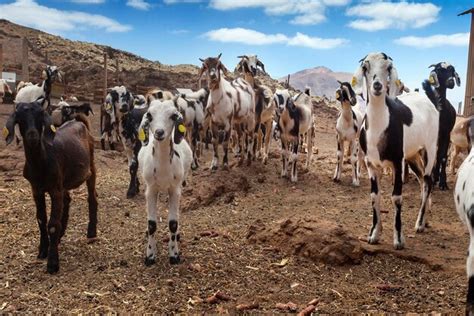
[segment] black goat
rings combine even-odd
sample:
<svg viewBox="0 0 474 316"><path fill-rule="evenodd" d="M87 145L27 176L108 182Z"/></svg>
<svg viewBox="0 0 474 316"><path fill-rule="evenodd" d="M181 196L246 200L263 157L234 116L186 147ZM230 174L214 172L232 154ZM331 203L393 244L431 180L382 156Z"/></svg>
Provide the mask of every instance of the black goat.
<svg viewBox="0 0 474 316"><path fill-rule="evenodd" d="M87 238L96 238L97 215L96 172L94 161L94 149L93 138L90 134L90 127L86 117L82 115L76 116L75 120L66 123L56 130L49 115L43 108L43 104L38 102L17 104L15 111L10 116L4 129L4 134L7 144L11 143L15 135L15 125L18 125L24 142L24 148L26 161L24 166L23 175L31 184L33 196L36 206L36 214L40 232L40 241L38 258L43 259L48 258L47 269L48 273L55 273L59 271L59 264L58 245L67 228L71 198L68 191L78 187L86 181L88 191L89 219ZM47 226L47 217L45 197L45 192L51 196L51 212L49 221Z"/></svg>
<svg viewBox="0 0 474 316"><path fill-rule="evenodd" d="M450 134L455 124L456 118L456 111L446 97L446 89L453 89L455 85L460 86L460 79L454 67L448 63L444 62L439 62L441 63L431 65L430 67L434 67L430 74L429 80L425 80L422 85L427 96L436 107L440 113L439 120L438 144L436 164L433 170L433 181L435 185L439 180L439 186L440 190L447 190L448 188L446 177L447 154L448 152L450 141ZM431 86L435 86L435 91L432 90Z"/></svg>

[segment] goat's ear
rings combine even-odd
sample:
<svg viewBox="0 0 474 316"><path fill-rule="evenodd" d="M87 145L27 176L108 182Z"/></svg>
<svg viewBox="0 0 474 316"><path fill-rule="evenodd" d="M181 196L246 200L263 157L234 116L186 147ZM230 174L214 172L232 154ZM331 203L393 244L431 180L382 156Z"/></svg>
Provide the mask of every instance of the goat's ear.
<svg viewBox="0 0 474 316"><path fill-rule="evenodd" d="M201 88L201 83L203 75L205 71L204 65L203 67L201 67L198 77L198 86L200 90Z"/></svg>
<svg viewBox="0 0 474 316"><path fill-rule="evenodd" d="M401 82L398 77L398 73L395 67L393 65L390 69L389 76L389 84L388 82L389 88L389 96L394 97L396 97L400 89L401 83Z"/></svg>
<svg viewBox="0 0 474 316"><path fill-rule="evenodd" d="M437 74L435 71L431 71L429 78L429 80L430 84L436 88L438 88L440 86Z"/></svg>
<svg viewBox="0 0 474 316"><path fill-rule="evenodd" d="M174 142L175 144L179 144L183 139L185 136L186 128L184 124L184 120L182 115L179 112L175 121L174 136Z"/></svg>
<svg viewBox="0 0 474 316"><path fill-rule="evenodd" d="M351 85L353 88L356 94L361 94L363 93L362 88L363 90L364 80L364 70L362 66L362 64L356 71L353 76L351 81Z"/></svg>
<svg viewBox="0 0 474 316"><path fill-rule="evenodd" d="M220 62L218 67L224 72L224 75L227 75L229 72L229 70L221 63Z"/></svg>
<svg viewBox="0 0 474 316"><path fill-rule="evenodd" d="M265 67L263 63L259 60L257 60L257 66L259 66L264 74L266 74Z"/></svg>
<svg viewBox="0 0 474 316"><path fill-rule="evenodd" d="M461 83L460 77L459 76L457 72L454 72L454 74L457 86L459 87Z"/></svg>
<svg viewBox="0 0 474 316"><path fill-rule="evenodd" d="M145 146L148 145L149 139L149 128L152 117L150 113L148 112L146 112L142 120L142 122L139 128L138 137L138 138Z"/></svg>
<svg viewBox="0 0 474 316"><path fill-rule="evenodd" d="M92 108L89 103L85 103L84 106L86 106L87 110L87 112L92 114L93 116L94 114L94 113L92 109Z"/></svg>
<svg viewBox="0 0 474 316"><path fill-rule="evenodd" d="M56 129L54 125L51 117L48 113L44 112L43 113L43 137L47 144L52 144L56 131Z"/></svg>
<svg viewBox="0 0 474 316"><path fill-rule="evenodd" d="M11 114L6 123L6 125L3 129L3 136L5 139L7 145L8 145L13 141L15 134L15 127L14 129L16 122L16 112L15 112Z"/></svg>

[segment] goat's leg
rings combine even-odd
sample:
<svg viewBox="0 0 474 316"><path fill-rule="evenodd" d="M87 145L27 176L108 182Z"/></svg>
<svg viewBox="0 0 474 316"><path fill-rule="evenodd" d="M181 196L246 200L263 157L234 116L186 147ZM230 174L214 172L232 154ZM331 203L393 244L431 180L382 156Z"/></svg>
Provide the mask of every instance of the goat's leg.
<svg viewBox="0 0 474 316"><path fill-rule="evenodd" d="M147 211L148 226L147 227L147 236L148 238L146 250L146 255L144 263L148 266L153 264L156 262L157 250L156 243L155 234L157 227L157 203L158 191L154 187L147 185L145 191Z"/></svg>
<svg viewBox="0 0 474 316"><path fill-rule="evenodd" d="M101 146L102 150L105 150L105 142L107 133L106 132L102 132L101 134L100 143L101 141Z"/></svg>
<svg viewBox="0 0 474 316"><path fill-rule="evenodd" d="M314 126L311 125L307 133L307 155L306 166L306 170L308 170L312 160L313 149L314 135Z"/></svg>
<svg viewBox="0 0 474 316"><path fill-rule="evenodd" d="M349 145L351 149L351 160L353 176L352 179L352 185L355 186L359 186L360 182L360 170L358 158L358 145L355 139L353 139L350 143Z"/></svg>
<svg viewBox="0 0 474 316"><path fill-rule="evenodd" d="M40 232L40 241L39 248L38 259L43 259L47 258L49 245L49 241L47 229L47 216L45 198L44 192L41 192L32 188L34 200L36 205L36 215L39 228Z"/></svg>
<svg viewBox="0 0 474 316"><path fill-rule="evenodd" d="M287 177L288 152L289 148L288 147L289 145L286 139L282 134L281 137L281 148L282 166L281 177Z"/></svg>
<svg viewBox="0 0 474 316"><path fill-rule="evenodd" d="M51 274L55 273L59 271L59 261L58 246L60 234L62 229L61 225L63 206L64 192L60 190L57 190L50 193L52 209L51 214L48 225L49 240L50 240L48 256L47 268L47 272Z"/></svg>
<svg viewBox="0 0 474 316"><path fill-rule="evenodd" d="M91 169L91 175L86 182L88 193L88 202L89 220L87 233L87 237L90 241L97 237L97 223L98 221L97 216L98 204L96 186L96 171L95 166L96 165L92 164Z"/></svg>
<svg viewBox="0 0 474 316"><path fill-rule="evenodd" d="M395 249L399 250L404 248L404 237L402 231L402 221L401 217L402 205L402 189L403 185L402 172L402 160L393 163L394 183L392 194L392 203L394 207L395 211L394 220L394 236L393 243Z"/></svg>
<svg viewBox="0 0 474 316"><path fill-rule="evenodd" d="M447 155L449 148L449 138L443 142L441 150L440 172L439 179L439 186L440 190L444 191L449 189L447 183L446 169L447 161Z"/></svg>
<svg viewBox="0 0 474 316"><path fill-rule="evenodd" d="M415 228L417 233L420 233L424 231L426 227L426 214L430 207L430 196L432 191L433 185L432 179L429 175L425 175L423 178L423 182L421 186L422 194L422 199L418 217L417 219Z"/></svg>
<svg viewBox="0 0 474 316"><path fill-rule="evenodd" d="M333 179L334 182L339 182L340 180L342 170L343 166L344 145L344 141L342 137L338 134L336 135L337 145L337 163L335 173Z"/></svg>
<svg viewBox="0 0 474 316"><path fill-rule="evenodd" d="M190 133L186 134L190 136L190 143L192 148L193 158L192 164L191 166L192 170L196 170L198 167L198 157L197 150L198 152L199 135L198 124L195 122L192 127L192 133Z"/></svg>
<svg viewBox="0 0 474 316"><path fill-rule="evenodd" d="M219 160L218 154L218 150L219 138L218 140L219 134L218 136L219 130L214 126L212 126L212 134L213 154L213 158L211 164L211 170L213 171L218 169L218 158Z"/></svg>
<svg viewBox="0 0 474 316"><path fill-rule="evenodd" d="M472 207L466 213L466 223L468 224L468 228L470 235L470 241L469 245L467 261L466 265L468 280L468 287L466 303L466 315L474 315L474 227L472 226L474 222L474 206L470 206Z"/></svg>
<svg viewBox="0 0 474 316"><path fill-rule="evenodd" d="M375 244L379 241L382 230L382 223L380 213L381 215L380 208L380 202L379 179L379 171L369 162L367 162L368 170L371 186L371 200L373 216L373 223L369 233L368 242L370 244Z"/></svg>
<svg viewBox="0 0 474 316"><path fill-rule="evenodd" d="M181 189L179 186L174 188L170 188L168 192L169 194L169 203L168 224L170 232L169 247L169 256L170 264L177 264L180 262L180 258L179 245L180 235L178 231L179 225L178 226L179 218L179 205L181 193Z"/></svg>
<svg viewBox="0 0 474 316"><path fill-rule="evenodd" d="M250 128L248 128L246 134L246 138L248 138L247 158L247 166L250 166L253 158L253 153L255 138L255 134L253 130L254 129L250 130Z"/></svg>
<svg viewBox="0 0 474 316"><path fill-rule="evenodd" d="M65 191L64 193L63 204L63 211L61 221L62 226L61 233L59 238L59 242L60 242L65 233L65 232L67 228L69 216L69 212L71 199L70 195L68 191Z"/></svg>
<svg viewBox="0 0 474 316"><path fill-rule="evenodd" d="M259 158L262 156L262 152L264 139L264 135L263 130L265 127L266 126L262 124L261 123L256 132L256 141L254 145L255 147L256 145L256 150L254 150L254 158Z"/></svg>
<svg viewBox="0 0 474 316"><path fill-rule="evenodd" d="M224 170L228 170L228 159L229 143L231 132L231 130L229 130L225 132L225 134L223 144L224 155L223 158L223 168Z"/></svg>
<svg viewBox="0 0 474 316"><path fill-rule="evenodd" d="M270 144L272 136L272 120L270 120L265 123L264 148L264 151L262 159L263 163L266 164L267 162L270 148Z"/></svg>
<svg viewBox="0 0 474 316"><path fill-rule="evenodd" d="M298 139L294 142L293 143L292 152L289 159L289 162L291 170L290 169L291 175L291 182L297 183L297 161L298 155L299 141Z"/></svg>
<svg viewBox="0 0 474 316"><path fill-rule="evenodd" d="M453 145L453 149L451 154L449 167L450 171L450 173L454 175L455 173L455 166L458 154L459 154L459 147L455 145Z"/></svg>

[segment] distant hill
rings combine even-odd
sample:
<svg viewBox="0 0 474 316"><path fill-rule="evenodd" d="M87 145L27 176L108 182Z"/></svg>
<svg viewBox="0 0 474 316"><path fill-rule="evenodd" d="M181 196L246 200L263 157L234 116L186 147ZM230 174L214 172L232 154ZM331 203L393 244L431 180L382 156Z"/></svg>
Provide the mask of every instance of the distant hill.
<svg viewBox="0 0 474 316"><path fill-rule="evenodd" d="M297 89L302 90L307 86L310 87L313 95L324 96L324 95L330 98L334 98L335 90L339 87L337 80L350 82L352 75L351 73L341 72L334 72L330 69L323 66L302 70L290 75L290 85ZM285 77L278 80L284 82L288 79Z"/></svg>

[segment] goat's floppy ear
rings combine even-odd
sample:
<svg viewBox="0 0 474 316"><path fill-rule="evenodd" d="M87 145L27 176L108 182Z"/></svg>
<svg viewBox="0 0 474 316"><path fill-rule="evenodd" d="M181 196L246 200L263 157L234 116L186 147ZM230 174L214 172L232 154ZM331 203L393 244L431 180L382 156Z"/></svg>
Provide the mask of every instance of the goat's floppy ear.
<svg viewBox="0 0 474 316"><path fill-rule="evenodd" d="M436 71L431 71L430 73L429 80L430 84L436 88L438 88L440 86L438 78Z"/></svg>
<svg viewBox="0 0 474 316"><path fill-rule="evenodd" d="M264 74L266 74L265 67L263 63L259 60L257 60L257 66L259 66Z"/></svg>
<svg viewBox="0 0 474 316"><path fill-rule="evenodd" d="M364 78L364 70L361 64L354 74L351 81L351 85L353 88L356 94L361 94L363 93L362 88L363 90Z"/></svg>
<svg viewBox="0 0 474 316"><path fill-rule="evenodd" d="M145 146L148 145L149 139L149 128L152 117L150 113L148 112L146 112L144 116L141 124L139 128L138 137L138 138Z"/></svg>
<svg viewBox="0 0 474 316"><path fill-rule="evenodd" d="M14 129L16 122L16 112L15 112L11 114L6 123L6 125L3 129L3 136L5 139L7 145L8 145L13 141L15 134L15 127Z"/></svg>
<svg viewBox="0 0 474 316"><path fill-rule="evenodd" d="M455 70L454 74L457 86L459 87L461 83L460 77L459 76L457 72Z"/></svg>
<svg viewBox="0 0 474 316"><path fill-rule="evenodd" d="M200 70L198 77L198 85L199 89L201 89L201 85L202 77L205 71L204 65L203 65Z"/></svg>
<svg viewBox="0 0 474 316"><path fill-rule="evenodd" d="M182 115L180 114L182 113L177 113L177 117L175 121L174 136L174 142L175 144L179 144L183 139L185 136L186 128L184 124L184 120Z"/></svg>
<svg viewBox="0 0 474 316"><path fill-rule="evenodd" d="M398 93L399 89L400 91L401 82L398 77L398 73L395 67L393 65L390 69L389 76L389 80L390 80L388 84L389 86L389 95L392 97L396 97Z"/></svg>
<svg viewBox="0 0 474 316"><path fill-rule="evenodd" d="M51 117L48 113L44 112L43 113L43 137L47 144L52 144L56 131L56 129L54 125Z"/></svg>

